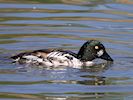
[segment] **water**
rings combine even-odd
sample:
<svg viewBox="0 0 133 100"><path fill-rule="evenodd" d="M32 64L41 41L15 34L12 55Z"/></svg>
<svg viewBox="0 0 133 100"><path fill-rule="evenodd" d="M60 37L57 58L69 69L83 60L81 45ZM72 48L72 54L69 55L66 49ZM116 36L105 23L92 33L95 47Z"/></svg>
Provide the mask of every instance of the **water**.
<svg viewBox="0 0 133 100"><path fill-rule="evenodd" d="M132 0L65 0L22 0L10 0L6 1L2 0L0 2L0 100L89 100L133 100L133 34L133 4ZM114 60L114 64L110 67L107 66L103 68L99 65L92 68L79 69L67 68L46 69L39 67L26 67L12 64L9 57L13 55L24 51L40 49L47 48L61 48L70 50L74 52L77 52L82 44L88 39L96 39L101 41L107 48L107 50Z"/></svg>

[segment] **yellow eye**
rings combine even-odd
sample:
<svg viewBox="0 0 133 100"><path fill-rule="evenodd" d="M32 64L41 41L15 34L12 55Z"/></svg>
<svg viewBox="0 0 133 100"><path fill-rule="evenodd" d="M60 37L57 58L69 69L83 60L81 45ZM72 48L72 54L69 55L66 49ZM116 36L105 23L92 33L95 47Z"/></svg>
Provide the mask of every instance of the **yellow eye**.
<svg viewBox="0 0 133 100"><path fill-rule="evenodd" d="M97 46L95 46L95 49L99 49L99 47Z"/></svg>

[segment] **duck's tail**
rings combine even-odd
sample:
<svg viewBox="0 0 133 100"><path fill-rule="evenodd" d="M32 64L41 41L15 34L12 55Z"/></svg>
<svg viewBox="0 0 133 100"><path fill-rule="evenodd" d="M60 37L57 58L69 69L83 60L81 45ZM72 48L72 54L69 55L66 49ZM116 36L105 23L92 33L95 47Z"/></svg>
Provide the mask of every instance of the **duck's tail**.
<svg viewBox="0 0 133 100"><path fill-rule="evenodd" d="M29 55L29 53L20 53L20 54L13 56L9 57L14 60L12 62L12 63L16 63L17 62L21 64L22 64L26 63L27 59L24 57L27 55Z"/></svg>

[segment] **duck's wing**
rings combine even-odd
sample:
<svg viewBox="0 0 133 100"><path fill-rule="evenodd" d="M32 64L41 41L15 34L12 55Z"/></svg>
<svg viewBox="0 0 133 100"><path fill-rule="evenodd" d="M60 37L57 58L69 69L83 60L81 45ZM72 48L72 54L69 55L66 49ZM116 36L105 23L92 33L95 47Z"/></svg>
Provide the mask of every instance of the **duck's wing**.
<svg viewBox="0 0 133 100"><path fill-rule="evenodd" d="M62 65L67 66L72 66L81 65L81 63L77 58L77 54L73 52L69 51L67 51L59 49L43 49L41 50L36 50L31 52L27 52L21 53L17 55L10 57L15 61L13 62L18 62L20 64L30 63L38 65L38 64L41 65L39 64L43 65L41 64L48 66L60 66L60 65L64 66Z"/></svg>
<svg viewBox="0 0 133 100"><path fill-rule="evenodd" d="M19 62L21 64L25 63L29 60L31 60L42 59L43 57L43 59L47 57L47 55L53 51L55 50L53 49L42 49L40 50L35 50L33 51L20 53L16 55L11 57L13 60L13 62Z"/></svg>

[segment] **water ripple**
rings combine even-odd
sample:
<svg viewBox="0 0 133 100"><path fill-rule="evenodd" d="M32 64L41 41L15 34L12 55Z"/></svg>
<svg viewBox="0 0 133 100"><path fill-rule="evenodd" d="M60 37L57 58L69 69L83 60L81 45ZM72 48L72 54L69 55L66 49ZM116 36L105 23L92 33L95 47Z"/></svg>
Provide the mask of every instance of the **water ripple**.
<svg viewBox="0 0 133 100"><path fill-rule="evenodd" d="M114 99L125 100L132 99L133 85L133 75L132 77L133 70L132 66L133 62L132 60L133 56L133 33L132 35L133 29L133 9L131 0L93 0L89 1L79 0L44 0L46 1L38 0L22 0L24 1L16 0L11 0L5 1L1 0L0 3L0 89L0 100L16 99L25 100L25 99L46 100L84 100L93 99L110 100ZM68 49L72 51L77 52L81 46L85 41L92 39L96 39L101 41L105 46L110 55L113 57L114 61L113 65L109 66L109 67L102 63L95 66L80 69L66 68L46 68L31 66L33 67L28 67L21 65L13 65L11 62L10 56L24 51L40 49L49 48L59 48ZM102 60L98 60L99 62Z"/></svg>

